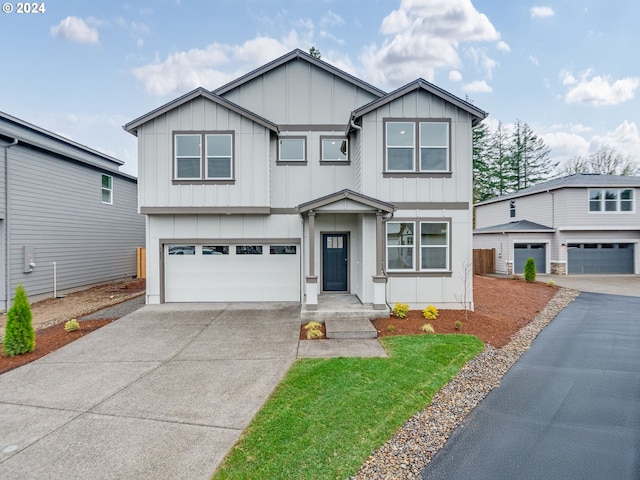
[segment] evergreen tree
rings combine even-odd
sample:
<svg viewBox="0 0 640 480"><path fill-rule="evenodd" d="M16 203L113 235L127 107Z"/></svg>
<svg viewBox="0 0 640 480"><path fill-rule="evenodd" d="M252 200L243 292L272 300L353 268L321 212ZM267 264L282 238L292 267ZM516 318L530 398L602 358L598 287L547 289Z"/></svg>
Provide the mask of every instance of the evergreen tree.
<svg viewBox="0 0 640 480"><path fill-rule="evenodd" d="M490 134L488 125L483 122L473 128L473 147L472 151L473 167L473 199L474 203L485 200L493 196L493 192L491 187L491 183L493 176L492 167L488 153Z"/></svg>
<svg viewBox="0 0 640 480"><path fill-rule="evenodd" d="M318 59L321 59L321 53L319 49L318 49L314 46L312 46L309 51L309 54L314 57Z"/></svg>
<svg viewBox="0 0 640 480"><path fill-rule="evenodd" d="M511 144L511 171L512 187L514 191L520 190L536 184L548 178L550 172L556 168L559 163L549 160L550 150L543 140L536 135L531 127L526 123L516 120Z"/></svg>
<svg viewBox="0 0 640 480"><path fill-rule="evenodd" d="M7 313L7 319L5 329L5 335L3 341L3 348L6 355L13 356L33 351L35 348L35 332L32 323L32 315L27 295L23 285L18 284L12 306Z"/></svg>

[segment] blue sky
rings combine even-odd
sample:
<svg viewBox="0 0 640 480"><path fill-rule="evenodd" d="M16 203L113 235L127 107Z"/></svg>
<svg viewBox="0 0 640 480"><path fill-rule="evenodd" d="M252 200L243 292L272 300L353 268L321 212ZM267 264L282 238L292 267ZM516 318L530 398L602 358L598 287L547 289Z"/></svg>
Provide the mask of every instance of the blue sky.
<svg viewBox="0 0 640 480"><path fill-rule="evenodd" d="M489 0L150 0L123 2L108 0L44 2L44 13L16 14L17 2L9 2L14 12L0 14L0 41L3 53L0 71L0 110L125 161L124 172L137 174L136 139L121 129L123 124L196 87L213 89L297 47L306 51L313 45L322 52L322 59L388 92L421 76L488 112L491 127L500 121L507 126L517 119L527 123L552 149L552 158L562 161L592 152L606 144L640 161L640 134L638 130L640 103L640 31L637 27L640 5L637 0L604 1L600 0L501 1Z"/></svg>

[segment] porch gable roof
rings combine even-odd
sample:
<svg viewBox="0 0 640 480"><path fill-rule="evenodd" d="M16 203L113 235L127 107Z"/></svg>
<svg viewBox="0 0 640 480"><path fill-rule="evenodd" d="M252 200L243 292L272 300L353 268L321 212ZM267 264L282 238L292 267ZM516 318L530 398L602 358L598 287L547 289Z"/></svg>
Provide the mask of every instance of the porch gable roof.
<svg viewBox="0 0 640 480"><path fill-rule="evenodd" d="M313 210L323 209L323 207L329 207L343 202L345 206L352 205L356 205L361 207L365 207L364 209L358 208L359 211L364 211L379 210L386 213L393 213L396 209L395 205L347 189L303 203L296 207L299 213L303 214ZM353 211L353 209L338 209L326 208L332 212L348 211Z"/></svg>

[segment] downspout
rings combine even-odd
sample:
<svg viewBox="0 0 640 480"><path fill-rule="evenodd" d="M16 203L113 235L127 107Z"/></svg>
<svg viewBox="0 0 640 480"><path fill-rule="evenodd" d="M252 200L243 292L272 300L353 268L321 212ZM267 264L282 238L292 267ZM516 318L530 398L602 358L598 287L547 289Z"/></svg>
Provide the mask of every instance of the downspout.
<svg viewBox="0 0 640 480"><path fill-rule="evenodd" d="M12 142L4 147L5 159L5 229L5 291L6 299L5 310L8 311L9 307L11 294L10 281L10 235L9 231L10 219L10 199L9 188L10 182L9 149L19 143L18 139L14 138Z"/></svg>

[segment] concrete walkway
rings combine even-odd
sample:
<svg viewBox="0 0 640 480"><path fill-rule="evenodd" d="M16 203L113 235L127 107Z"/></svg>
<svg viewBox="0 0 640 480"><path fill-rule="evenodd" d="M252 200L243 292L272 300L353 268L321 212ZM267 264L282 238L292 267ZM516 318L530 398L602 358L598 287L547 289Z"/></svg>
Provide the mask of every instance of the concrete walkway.
<svg viewBox="0 0 640 480"><path fill-rule="evenodd" d="M588 293L582 293L577 300L563 310L543 332L503 379L501 385L487 396L454 433L421 474L423 479L574 479L636 479L640 471L640 299L636 297Z"/></svg>

